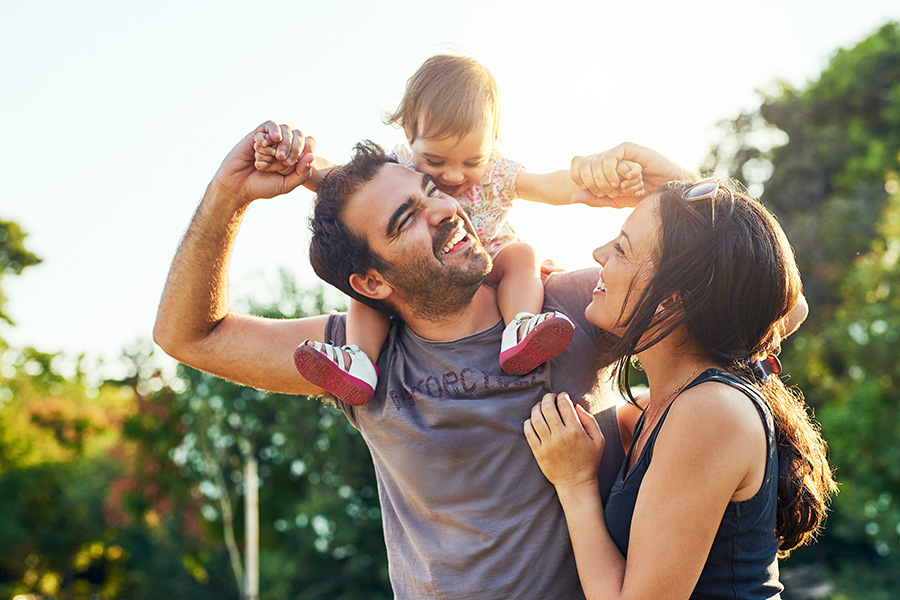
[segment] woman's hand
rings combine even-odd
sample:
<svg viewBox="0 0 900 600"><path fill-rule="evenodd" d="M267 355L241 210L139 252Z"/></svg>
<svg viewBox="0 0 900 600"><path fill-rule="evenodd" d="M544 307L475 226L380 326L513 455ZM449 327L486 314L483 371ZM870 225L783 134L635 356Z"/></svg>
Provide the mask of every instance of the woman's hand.
<svg viewBox="0 0 900 600"><path fill-rule="evenodd" d="M555 487L597 486L597 471L602 457L605 440L594 417L579 405L575 405L564 391L558 395L550 393L545 395L540 403L533 406L531 418L524 422L524 433L531 449L543 473Z"/></svg>
<svg viewBox="0 0 900 600"><path fill-rule="evenodd" d="M692 179L693 175L660 153L645 147L626 142L604 152L586 156L577 156L573 158L570 168L570 175L578 186L586 189L572 198L574 202L592 203L591 197L614 199L613 206L635 206L639 200L655 191L658 186L675 179Z"/></svg>
<svg viewBox="0 0 900 600"><path fill-rule="evenodd" d="M570 177L581 190L571 195L570 202L597 207L611 207L615 208L632 207L646 195L642 175L642 167L639 163L628 160L617 160L608 152L583 157L577 156L572 159Z"/></svg>

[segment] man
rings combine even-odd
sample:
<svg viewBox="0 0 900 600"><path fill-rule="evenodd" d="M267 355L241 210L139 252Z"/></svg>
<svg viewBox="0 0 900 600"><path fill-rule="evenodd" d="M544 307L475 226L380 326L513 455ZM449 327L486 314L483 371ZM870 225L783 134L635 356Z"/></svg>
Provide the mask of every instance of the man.
<svg viewBox="0 0 900 600"><path fill-rule="evenodd" d="M563 390L596 413L608 443L598 477L605 498L624 455L615 415L615 399L602 382L610 360L604 356L606 333L585 322L583 314L597 280L596 270L552 274L545 283L545 311L561 310L576 322L575 338L567 351L525 377L510 376L500 369L497 352L503 327L494 289L481 283L491 264L458 202L436 190L428 177L387 161L379 148L363 146L351 164L332 173L321 188L318 203L332 206L330 222L317 207L312 248L318 272L347 292L388 306L398 317L378 361L379 380L374 399L363 407L337 403L369 445L378 480L392 584L397 598L577 598L582 596L564 518L553 489L538 469L522 432L522 424L545 392ZM187 364L245 385L277 392L314 395L322 391L300 378L291 360L295 347L306 339L344 344L344 315L329 315L293 320L270 320L229 311L228 260L244 213L254 200L288 193L315 175L314 142L297 131L267 123L247 135L227 156L209 186L174 259L160 306L153 338L168 354ZM253 160L253 136L262 132L278 133L288 163L297 167L286 174L256 171ZM331 247L346 237L366 261L352 269L341 263L354 253ZM332 220L341 229L329 239L323 231Z"/></svg>

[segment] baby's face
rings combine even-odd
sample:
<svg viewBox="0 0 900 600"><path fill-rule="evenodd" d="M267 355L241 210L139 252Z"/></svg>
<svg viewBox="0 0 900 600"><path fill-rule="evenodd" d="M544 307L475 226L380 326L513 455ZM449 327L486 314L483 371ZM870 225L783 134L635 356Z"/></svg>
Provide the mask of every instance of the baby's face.
<svg viewBox="0 0 900 600"><path fill-rule="evenodd" d="M493 121L487 118L485 123L462 137L452 136L439 139L420 137L410 144L415 160L416 171L431 175L439 190L455 198L459 198L462 194L478 182L484 174L489 164L493 146Z"/></svg>

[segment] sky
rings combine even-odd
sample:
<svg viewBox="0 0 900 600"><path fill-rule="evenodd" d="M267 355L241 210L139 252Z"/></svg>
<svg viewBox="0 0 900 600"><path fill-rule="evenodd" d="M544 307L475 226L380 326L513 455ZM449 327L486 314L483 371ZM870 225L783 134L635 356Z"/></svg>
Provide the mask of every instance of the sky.
<svg viewBox="0 0 900 600"><path fill-rule="evenodd" d="M838 49L851 47L889 20L900 20L900 4L895 0L818 0L569 2L457 0L451 3L409 3L332 0L318 3L163 0L140 4L123 0L0 2L0 219L17 221L27 233L26 246L44 262L1 281L13 327L0 323L0 336L15 347L32 346L44 352L114 359L124 349L148 342L171 258L197 204L222 158L248 131L269 118L316 136L320 154L338 163L347 159L354 143L366 137L388 147L402 141L401 131L382 124L383 113L396 108L406 81L426 57L446 51L474 56L492 70L501 92L500 137L504 153L536 173L568 168L572 155L599 152L627 140L656 148L688 168L697 169L709 151L718 122L759 106L761 92L774 91L779 80L800 88L815 79ZM319 284L306 259L311 192L301 189L281 198L255 202L244 220L231 267L233 303L239 308L249 299L264 302L274 297L281 269L295 277L303 288ZM616 234L627 212L581 206L551 207L519 201L510 218L519 234L566 269L592 266L591 250Z"/></svg>

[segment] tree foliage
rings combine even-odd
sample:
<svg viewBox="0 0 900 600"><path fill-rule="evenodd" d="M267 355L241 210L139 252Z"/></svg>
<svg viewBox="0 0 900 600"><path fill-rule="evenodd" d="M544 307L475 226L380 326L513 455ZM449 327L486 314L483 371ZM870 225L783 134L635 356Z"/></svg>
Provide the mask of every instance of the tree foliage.
<svg viewBox="0 0 900 600"><path fill-rule="evenodd" d="M766 98L759 109L720 125L721 142L713 148L709 165L740 179L777 215L795 249L812 313L802 328L786 342L782 361L817 413L841 487L824 535L812 555L828 557L839 577L855 577L853 583L835 593L841 598L880 597L874 588L900 584L896 577L885 577L866 565L878 561L895 573L900 573L900 464L896 385L900 380L895 351L900 324L898 263L900 240L900 24L888 23L852 48L838 51L818 79L799 91L781 83L780 93ZM870 578L861 587L859 577Z"/></svg>
<svg viewBox="0 0 900 600"><path fill-rule="evenodd" d="M267 393L240 386L183 366L169 373L147 346L127 351L123 363L127 375L115 381L101 381L81 364L69 365L59 356L0 346L0 597L28 594L76 600L95 598L141 600L164 598L216 599L240 596L232 565L243 559L244 462L254 455L259 464L261 599L390 598L390 588L374 471L364 442L338 410L315 399ZM332 308L321 293L300 292L287 278L271 303L252 307L254 312L276 318L326 313ZM230 535L235 554L229 557L225 541ZM224 519L224 506L230 506L232 521Z"/></svg>
<svg viewBox="0 0 900 600"><path fill-rule="evenodd" d="M806 375L822 406L819 414L837 464L842 487L838 514L833 524L839 535L858 538L862 531L881 556L894 555L900 566L900 447L896 442L900 437L900 420L893 417L899 405L896 386L900 379L900 369L895 350L900 339L900 204L900 193L890 197L879 222L878 234L867 253L857 260L842 285L842 303L836 310L834 319L822 328L820 335L805 344Z"/></svg>
<svg viewBox="0 0 900 600"><path fill-rule="evenodd" d="M0 594L12 595L34 593L71 598L85 598L114 584L120 564L121 550L108 536L104 521L103 501L119 467L107 454L116 443L122 423L132 407L129 397L116 387L89 384L79 369L74 375L62 376L56 366L56 357L28 348L18 351L7 348L2 353L3 364L0 370L0 549Z"/></svg>
<svg viewBox="0 0 900 600"><path fill-rule="evenodd" d="M6 301L2 288L2 281L4 276L21 274L24 269L39 264L42 260L25 248L24 241L27 235L21 229L17 223L0 219L0 319L12 325L13 321L5 312L4 308Z"/></svg>
<svg viewBox="0 0 900 600"><path fill-rule="evenodd" d="M243 466L252 455L259 463L260 545L260 585L262 598L389 598L390 590L374 472L365 442L333 406L310 398L268 393L240 386L182 365L173 379L165 380L159 372L141 373L144 359L136 358L136 376L129 382L145 409L127 424L126 433L144 453L131 477L146 479L125 496L139 504L148 484L159 481L158 475L147 476L141 461L157 464L177 478L170 482L171 490L185 489L205 537L220 546L234 544L243 549L243 500L247 483ZM301 294L290 280L284 279L280 296L269 306L252 306L253 312L275 319L325 313L331 308L321 294ZM238 555L235 576L243 568ZM228 587L238 589L234 578Z"/></svg>
<svg viewBox="0 0 900 600"><path fill-rule="evenodd" d="M818 327L828 320L841 299L840 288L856 257L867 250L887 196L885 181L895 179L900 166L900 25L890 22L852 48L839 50L818 79L799 91L781 83L779 94L766 98L758 110L721 124L720 141L713 149L710 162L756 191L764 189L761 199L777 214L796 250L807 296L813 309L808 326Z"/></svg>

